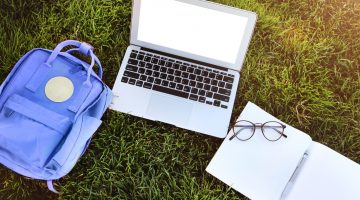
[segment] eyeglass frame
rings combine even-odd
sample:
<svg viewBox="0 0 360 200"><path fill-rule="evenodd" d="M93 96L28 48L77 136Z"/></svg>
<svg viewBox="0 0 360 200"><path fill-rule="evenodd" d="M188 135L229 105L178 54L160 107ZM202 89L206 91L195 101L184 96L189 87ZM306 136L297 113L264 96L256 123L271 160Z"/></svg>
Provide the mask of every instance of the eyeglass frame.
<svg viewBox="0 0 360 200"><path fill-rule="evenodd" d="M261 128L262 133L263 135L268 141L275 142L281 139L281 137L287 138L288 137L285 133L284 135L284 131L286 127L287 126L277 121L268 121L264 123L254 123L247 120L240 120L236 122L232 129L234 133L234 135L229 138L229 140L233 140L235 137L239 140L242 141L246 141L250 139L254 136L256 129L257 128ZM235 134L235 127L239 127L235 125L242 121L244 121L249 123L251 124L252 124L253 131L251 136L248 139L244 140L241 139L236 136L241 132L241 130L240 130L236 133ZM273 130L277 131L281 136L277 139L275 140L271 140L266 137L263 129L265 124L269 123L271 122L277 123L282 126L280 127L283 129L282 132L281 132L276 129ZM246 126L241 126L241 127L245 127ZM274 128L273 126L269 126L269 127L273 127Z"/></svg>

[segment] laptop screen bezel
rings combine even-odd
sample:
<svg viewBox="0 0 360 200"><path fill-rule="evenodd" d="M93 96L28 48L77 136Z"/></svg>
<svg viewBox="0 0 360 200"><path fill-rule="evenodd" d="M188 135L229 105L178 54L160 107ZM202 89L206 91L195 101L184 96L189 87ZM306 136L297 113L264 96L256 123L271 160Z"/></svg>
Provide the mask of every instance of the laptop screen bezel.
<svg viewBox="0 0 360 200"><path fill-rule="evenodd" d="M151 49L167 53L172 54L191 59L196 60L215 65L239 71L241 70L250 41L254 30L257 17L256 13L227 6L211 2L204 1L200 0L175 0L177 1L206 8L211 9L244 17L248 19L242 41L238 51L237 57L235 63L230 63L221 61L214 59L209 58L166 47L157 45L151 43L140 41L138 39L138 30L140 14L140 10L141 0L133 0L133 5L131 27L130 43L134 45Z"/></svg>

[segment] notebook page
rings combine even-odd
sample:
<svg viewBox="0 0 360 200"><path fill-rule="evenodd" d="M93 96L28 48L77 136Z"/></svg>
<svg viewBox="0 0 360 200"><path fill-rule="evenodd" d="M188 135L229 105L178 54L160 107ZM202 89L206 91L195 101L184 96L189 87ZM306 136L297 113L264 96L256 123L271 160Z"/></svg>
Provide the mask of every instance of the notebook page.
<svg viewBox="0 0 360 200"><path fill-rule="evenodd" d="M306 150L312 142L310 137L304 133L290 126L286 125L285 133L289 138L282 138L278 141L274 142L267 141L262 134L260 129L256 129L254 136L249 141L240 141L235 138L230 141L229 139L233 134L232 130L228 135L205 170L239 192L252 199L280 199L282 193L287 183L290 179L295 169ZM264 111L253 103L249 102L238 119L246 120L258 123L262 123L268 121L280 121Z"/></svg>
<svg viewBox="0 0 360 200"><path fill-rule="evenodd" d="M360 165L347 158L333 150L319 143L314 142L309 151L309 155L301 169L300 173L295 180L286 199L291 200L316 199L324 199L328 200L337 199L345 200L360 199Z"/></svg>

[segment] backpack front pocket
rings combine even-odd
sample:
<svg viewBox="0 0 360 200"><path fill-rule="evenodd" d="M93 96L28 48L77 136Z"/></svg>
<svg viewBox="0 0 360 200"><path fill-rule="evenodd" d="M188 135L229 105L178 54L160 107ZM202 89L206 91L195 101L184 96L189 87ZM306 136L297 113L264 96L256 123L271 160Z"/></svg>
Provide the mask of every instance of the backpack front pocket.
<svg viewBox="0 0 360 200"><path fill-rule="evenodd" d="M44 166L49 158L52 154L57 146L69 129L72 124L70 120L66 117L47 109L42 106L35 103L19 95L15 94L9 97L0 113L0 155L7 159L15 162L22 167L34 165L40 168Z"/></svg>

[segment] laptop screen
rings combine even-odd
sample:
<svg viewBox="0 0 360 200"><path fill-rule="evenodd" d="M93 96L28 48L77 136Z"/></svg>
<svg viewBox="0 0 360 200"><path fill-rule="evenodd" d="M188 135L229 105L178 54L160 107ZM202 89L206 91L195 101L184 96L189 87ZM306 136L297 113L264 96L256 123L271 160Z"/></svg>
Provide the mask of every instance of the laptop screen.
<svg viewBox="0 0 360 200"><path fill-rule="evenodd" d="M248 18L229 13L223 12L194 5L175 0L142 0L140 7L139 23L138 27L137 40L148 43L176 50L227 63L235 64L237 60L247 24Z"/></svg>

